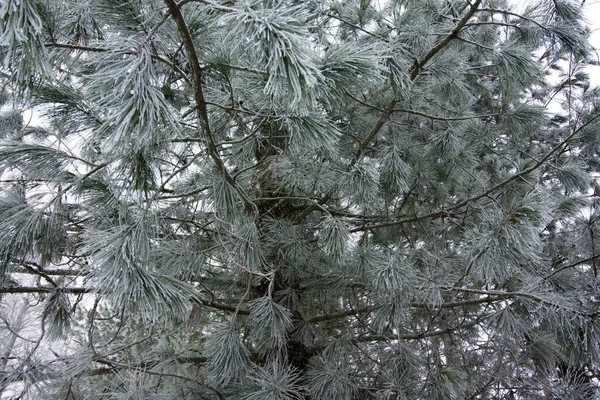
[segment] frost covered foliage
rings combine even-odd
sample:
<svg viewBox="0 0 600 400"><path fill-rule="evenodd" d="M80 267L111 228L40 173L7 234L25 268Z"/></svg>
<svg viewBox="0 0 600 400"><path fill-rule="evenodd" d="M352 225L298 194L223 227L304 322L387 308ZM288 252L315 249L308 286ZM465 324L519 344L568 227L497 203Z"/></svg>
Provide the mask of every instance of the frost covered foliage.
<svg viewBox="0 0 600 400"><path fill-rule="evenodd" d="M516 11L505 0L179 0L0 0L0 399L238 399L242 400L465 399L594 399L600 384L600 98L585 72L596 56L589 46L579 0L535 0Z"/></svg>

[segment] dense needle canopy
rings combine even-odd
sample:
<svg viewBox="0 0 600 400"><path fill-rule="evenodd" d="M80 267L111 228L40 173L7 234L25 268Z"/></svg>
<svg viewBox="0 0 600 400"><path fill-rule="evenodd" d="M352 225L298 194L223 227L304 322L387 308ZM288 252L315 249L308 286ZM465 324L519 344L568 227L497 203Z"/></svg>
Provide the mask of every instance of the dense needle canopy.
<svg viewBox="0 0 600 400"><path fill-rule="evenodd" d="M515 9L504 0L253 0L0 0L0 397L8 399L242 399L246 400L457 399L593 399L600 384L600 186L600 100L585 71L597 56L589 45L579 0L536 0Z"/></svg>

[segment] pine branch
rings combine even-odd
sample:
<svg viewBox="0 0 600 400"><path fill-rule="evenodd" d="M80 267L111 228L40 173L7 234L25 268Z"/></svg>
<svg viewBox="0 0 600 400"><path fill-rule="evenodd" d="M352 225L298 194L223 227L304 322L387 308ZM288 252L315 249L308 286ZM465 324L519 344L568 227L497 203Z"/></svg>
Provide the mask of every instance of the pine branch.
<svg viewBox="0 0 600 400"><path fill-rule="evenodd" d="M223 311L227 311L238 314L243 315L249 315L250 311L249 309L222 303L216 302L211 299L201 298L192 299L198 301L200 305L219 310Z"/></svg>
<svg viewBox="0 0 600 400"><path fill-rule="evenodd" d="M209 6L213 9L226 13L233 11L234 11L234 9L230 7L216 3L212 1L206 0L182 0L178 3L177 4L177 8L182 8L185 4L192 3L201 3L205 4Z"/></svg>
<svg viewBox="0 0 600 400"><path fill-rule="evenodd" d="M164 360L157 360L143 361L133 364L127 364L103 358L97 358L92 361L108 366L103 368L96 368L85 371L84 377L92 377L108 375L113 375L119 372L126 371L136 371L147 374L152 375L177 379L187 381L211 391L220 399L226 399L216 388L198 381L197 377L188 376L167 372L157 371L156 368L160 366L187 364L192 364L202 366L208 361L206 357L200 356L179 356ZM54 363L58 361L69 361L69 359L54 360ZM13 383L21 382L21 380L12 380Z"/></svg>
<svg viewBox="0 0 600 400"><path fill-rule="evenodd" d="M177 4L174 0L164 0L177 26L184 43L191 72L194 92L194 96L198 113L199 123L203 130L205 136L208 153L228 184L235 190L246 205L251 210L258 216L258 208L248 197L244 191L239 187L229 172L224 162L219 154L217 146L211 131L210 123L208 115L207 104L204 97L202 82L202 69L199 63L194 43L186 23Z"/></svg>
<svg viewBox="0 0 600 400"><path fill-rule="evenodd" d="M139 370L146 372L158 366L178 364L194 364L203 365L208 361L206 357L200 356L178 356L167 359L153 360L142 361L134 364L119 363L102 356L93 361L111 366L113 371L126 369Z"/></svg>
<svg viewBox="0 0 600 400"><path fill-rule="evenodd" d="M29 268L21 267L23 268L15 267L11 270L15 273L28 274L33 274L38 275L42 273L49 276L80 276L87 275L86 271L79 270L65 269L51 269L36 267L38 269L33 271Z"/></svg>
<svg viewBox="0 0 600 400"><path fill-rule="evenodd" d="M9 294L25 294L30 293L37 294L52 293L58 290L67 294L86 294L97 293L97 289L80 287L49 287L39 286L35 287L25 286L10 286L8 287L0 287L0 294L4 293ZM240 308L226 304L213 301L209 299L197 297L191 300L196 300L197 304L217 310L223 311L236 312L241 315L250 315L250 310L246 308Z"/></svg>
<svg viewBox="0 0 600 400"><path fill-rule="evenodd" d="M40 269L33 268L32 266L25 264L27 263L21 263L22 267L27 271L32 274L37 275L44 278L44 279L54 287L57 288L58 286L56 282L46 273Z"/></svg>
<svg viewBox="0 0 600 400"><path fill-rule="evenodd" d="M460 20L454 30L419 60L415 63L411 69L410 74L411 81L415 80L427 62L449 44L452 40L457 38L459 34L471 18L477 11L480 5L482 0L477 0L472 5L471 3L470 8L466 15Z"/></svg>
<svg viewBox="0 0 600 400"><path fill-rule="evenodd" d="M396 108L392 111L397 112L405 113L407 114L420 116L431 120L448 121L462 121L495 117L507 115L511 115L506 113L496 113L473 115L469 116L457 117L446 117L433 115L422 112L417 110L402 108ZM382 112L386 110L376 106L368 103L358 98L350 93L345 93L350 97L357 102L365 106L370 108Z"/></svg>
<svg viewBox="0 0 600 400"><path fill-rule="evenodd" d="M52 293L58 290L64 293L69 294L84 294L93 293L96 291L88 288L78 287L64 287L60 288L50 287L42 287L13 286L9 287L0 287L0 293L13 294L35 293L36 294L48 293Z"/></svg>
<svg viewBox="0 0 600 400"><path fill-rule="evenodd" d="M62 43L51 42L49 43L45 43L45 46L51 48L61 48L65 49L82 51L93 52L105 52L109 51L109 50L105 48L95 47L84 46L72 44Z"/></svg>
<svg viewBox="0 0 600 400"><path fill-rule="evenodd" d="M517 13L511 12L507 10L498 9L490 8L482 8L478 11L482 13L486 12L502 14L510 16L513 16L518 18L532 23L543 30L547 30L548 28L542 24L537 21L533 19Z"/></svg>
<svg viewBox="0 0 600 400"><path fill-rule="evenodd" d="M326 15L329 17L335 19L352 28L360 31L379 40L381 40L387 43L389 43L389 39L386 38L386 37L375 34L359 26L348 21L341 16L337 15L332 12L331 12ZM336 12L338 12L337 9Z"/></svg>
<svg viewBox="0 0 600 400"><path fill-rule="evenodd" d="M401 225L408 223L421 221L430 219L452 217L457 214L448 213L448 211L439 211L419 216L405 218L395 221L381 223L369 225L353 228L349 230L352 233L370 230L371 229L377 229L384 228ZM449 208L446 210L455 209L453 208Z"/></svg>
<svg viewBox="0 0 600 400"><path fill-rule="evenodd" d="M246 72L262 76L268 75L268 72L266 71L244 66L235 65L226 63L211 63L202 67L203 70L208 70L218 68L223 68L223 67L239 71Z"/></svg>
<svg viewBox="0 0 600 400"><path fill-rule="evenodd" d="M520 293L500 292L493 293L489 292L486 297L464 300L449 302L444 302L434 307L437 309L461 308L469 306L485 304L490 304L504 301L508 299L519 297ZM312 317L305 321L309 323L316 323L335 320L358 315L360 314L369 313L382 307L381 305L374 305L356 309ZM412 302L408 306L415 308L431 309L432 305L424 303Z"/></svg>
<svg viewBox="0 0 600 400"><path fill-rule="evenodd" d="M448 288L443 290L454 291L481 294L491 296L497 296L507 298L526 298L537 302L546 304L554 307L565 308L571 311L575 311L569 307L548 299L535 294L523 292L509 292L490 290L471 289L465 288Z"/></svg>
<svg viewBox="0 0 600 400"><path fill-rule="evenodd" d="M364 307L356 309L329 314L326 314L309 318L306 322L312 323L316 323L321 322L334 320L357 315L363 313L368 313L380 307L378 306L367 306L369 307Z"/></svg>
<svg viewBox="0 0 600 400"><path fill-rule="evenodd" d="M447 217L453 216L453 212L481 199L487 197L491 194L505 187L512 182L522 178L538 169L542 166L554 155L561 152L578 133L591 124L600 117L600 112L592 117L570 134L552 149L548 152L532 166L508 178L477 195L471 197L459 203L450 206L446 206L444 211L439 211L419 216L402 219L394 221L364 226L350 229L351 233L396 226L428 219Z"/></svg>
<svg viewBox="0 0 600 400"><path fill-rule="evenodd" d="M561 267L551 272L551 273L544 277L545 281L546 280L557 274L561 272L589 262L597 259L600 258L600 254L598 254L575 262Z"/></svg>
<svg viewBox="0 0 600 400"><path fill-rule="evenodd" d="M411 81L415 80L427 62L443 49L454 39L458 37L458 35L475 13L482 0L476 0L471 6L469 11L458 23L454 30L427 53L419 60L414 63L409 72ZM398 100L394 99L387 106L378 120L369 133L361 143L352 158L346 169L349 172L358 162L366 149L382 128L393 113ZM314 205L308 207L299 215L298 220L302 220L308 216L312 211L316 210L317 205L322 206L331 199L335 192L336 188L334 187Z"/></svg>

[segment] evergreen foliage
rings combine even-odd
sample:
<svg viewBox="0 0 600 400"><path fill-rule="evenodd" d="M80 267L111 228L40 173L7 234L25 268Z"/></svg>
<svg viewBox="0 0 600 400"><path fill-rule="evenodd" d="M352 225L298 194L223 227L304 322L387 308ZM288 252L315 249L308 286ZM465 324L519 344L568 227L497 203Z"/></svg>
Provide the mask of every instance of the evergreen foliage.
<svg viewBox="0 0 600 400"><path fill-rule="evenodd" d="M590 83L586 68L595 62L578 0L534 0L517 10L506 0L179 0L0 0L0 399L241 399L245 400L424 399L594 399L600 386L600 95Z"/></svg>

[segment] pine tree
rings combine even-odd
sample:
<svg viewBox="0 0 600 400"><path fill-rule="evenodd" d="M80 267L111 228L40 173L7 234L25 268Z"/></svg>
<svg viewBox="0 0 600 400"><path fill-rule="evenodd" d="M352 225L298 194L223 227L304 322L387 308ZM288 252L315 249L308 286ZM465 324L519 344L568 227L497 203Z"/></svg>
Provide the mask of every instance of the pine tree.
<svg viewBox="0 0 600 400"><path fill-rule="evenodd" d="M600 98L585 69L595 63L579 3L571 0L536 0L516 10L508 0L237 0L0 0L0 261L0 398L31 399L242 399L246 400L423 399L594 399L600 384L600 183Z"/></svg>

